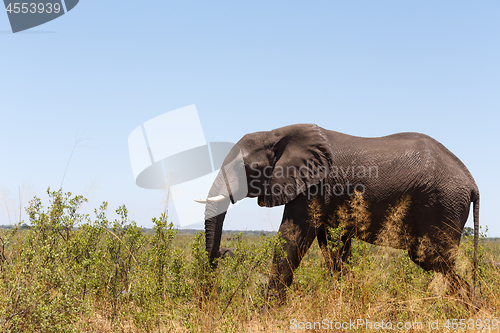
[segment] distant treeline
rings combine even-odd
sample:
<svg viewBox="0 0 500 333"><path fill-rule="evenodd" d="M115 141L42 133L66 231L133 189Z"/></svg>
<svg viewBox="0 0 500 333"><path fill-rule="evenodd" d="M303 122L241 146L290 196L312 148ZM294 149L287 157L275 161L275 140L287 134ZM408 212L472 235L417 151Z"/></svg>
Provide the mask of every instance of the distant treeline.
<svg viewBox="0 0 500 333"><path fill-rule="evenodd" d="M276 231L267 231L263 230L257 231L241 230L224 230L222 234L225 237L233 238L240 234L240 233L245 236L272 236L276 235ZM195 235L201 230L197 229L177 229L177 234L182 235ZM146 234L154 234L154 229L150 228L141 228L141 231ZM473 235L473 228L464 228L464 236ZM0 225L0 229L13 229L17 226L13 225ZM500 237L485 237L486 240L496 242L496 241L500 242ZM28 224L24 223L19 227L22 229L29 229L31 228Z"/></svg>
<svg viewBox="0 0 500 333"><path fill-rule="evenodd" d="M276 231L268 231L260 230L262 231L234 230L230 230L228 231L224 230L223 235L227 237L234 236L234 237L240 234L250 236L272 236L276 235ZM202 230L196 229L178 229L176 234L183 235L195 235ZM150 228L141 228L141 231L146 234L154 234L154 229ZM0 225L0 229L6 229L13 230L17 225ZM32 227L24 222L23 224L19 225L21 229L29 229ZM500 238L493 238L499 240ZM73 229L78 229L77 227Z"/></svg>

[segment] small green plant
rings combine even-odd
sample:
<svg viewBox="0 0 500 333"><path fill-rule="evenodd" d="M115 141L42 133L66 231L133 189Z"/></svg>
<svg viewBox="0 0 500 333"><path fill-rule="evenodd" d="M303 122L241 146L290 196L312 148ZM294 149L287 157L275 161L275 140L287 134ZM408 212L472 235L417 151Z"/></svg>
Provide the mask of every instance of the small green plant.
<svg viewBox="0 0 500 333"><path fill-rule="evenodd" d="M345 232L345 225L344 223L340 223L335 227L331 227L327 229L328 234L329 238L328 245L329 250L333 253L338 254L344 245L342 238L344 236Z"/></svg>

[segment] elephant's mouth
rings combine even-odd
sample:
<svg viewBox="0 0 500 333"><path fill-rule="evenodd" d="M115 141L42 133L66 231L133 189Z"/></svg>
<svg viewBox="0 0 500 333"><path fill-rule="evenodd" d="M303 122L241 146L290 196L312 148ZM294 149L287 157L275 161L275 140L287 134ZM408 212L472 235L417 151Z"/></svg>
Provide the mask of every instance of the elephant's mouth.
<svg viewBox="0 0 500 333"><path fill-rule="evenodd" d="M194 199L194 202L195 201L202 204L206 204L210 202L215 203L217 203L225 200L229 197L230 200L232 204L236 204L232 194L230 185L229 184L224 167L221 170L221 171L226 188L228 196L227 196L222 194L220 194L216 196L209 197L206 199Z"/></svg>
<svg viewBox="0 0 500 333"><path fill-rule="evenodd" d="M225 184L226 184L226 188L228 192L231 203L234 205L235 203L234 197L233 197L230 184L229 184L225 169L223 166L221 169Z"/></svg>

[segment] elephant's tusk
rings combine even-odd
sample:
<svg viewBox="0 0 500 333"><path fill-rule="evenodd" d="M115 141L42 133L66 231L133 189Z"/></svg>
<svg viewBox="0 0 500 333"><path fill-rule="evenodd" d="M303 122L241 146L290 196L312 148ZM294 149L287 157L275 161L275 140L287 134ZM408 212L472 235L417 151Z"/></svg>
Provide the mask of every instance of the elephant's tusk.
<svg viewBox="0 0 500 333"><path fill-rule="evenodd" d="M209 202L219 202L227 198L223 195L217 195L219 196L212 197L205 199L195 199L193 200L199 203L204 204L205 204Z"/></svg>

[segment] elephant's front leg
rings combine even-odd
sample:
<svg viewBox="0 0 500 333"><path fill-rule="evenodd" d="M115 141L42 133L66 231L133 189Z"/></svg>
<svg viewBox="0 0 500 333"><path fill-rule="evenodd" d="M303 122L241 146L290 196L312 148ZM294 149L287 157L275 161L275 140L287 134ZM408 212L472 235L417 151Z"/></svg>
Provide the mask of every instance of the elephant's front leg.
<svg viewBox="0 0 500 333"><path fill-rule="evenodd" d="M307 201L303 194L285 206L283 220L279 229L282 239L286 242L282 244L283 254L276 253L273 259L273 266L267 292L268 301L274 299L281 303L286 299L286 290L292 283L294 270L299 266L301 260L304 256L311 245L316 236L316 229L308 223Z"/></svg>

